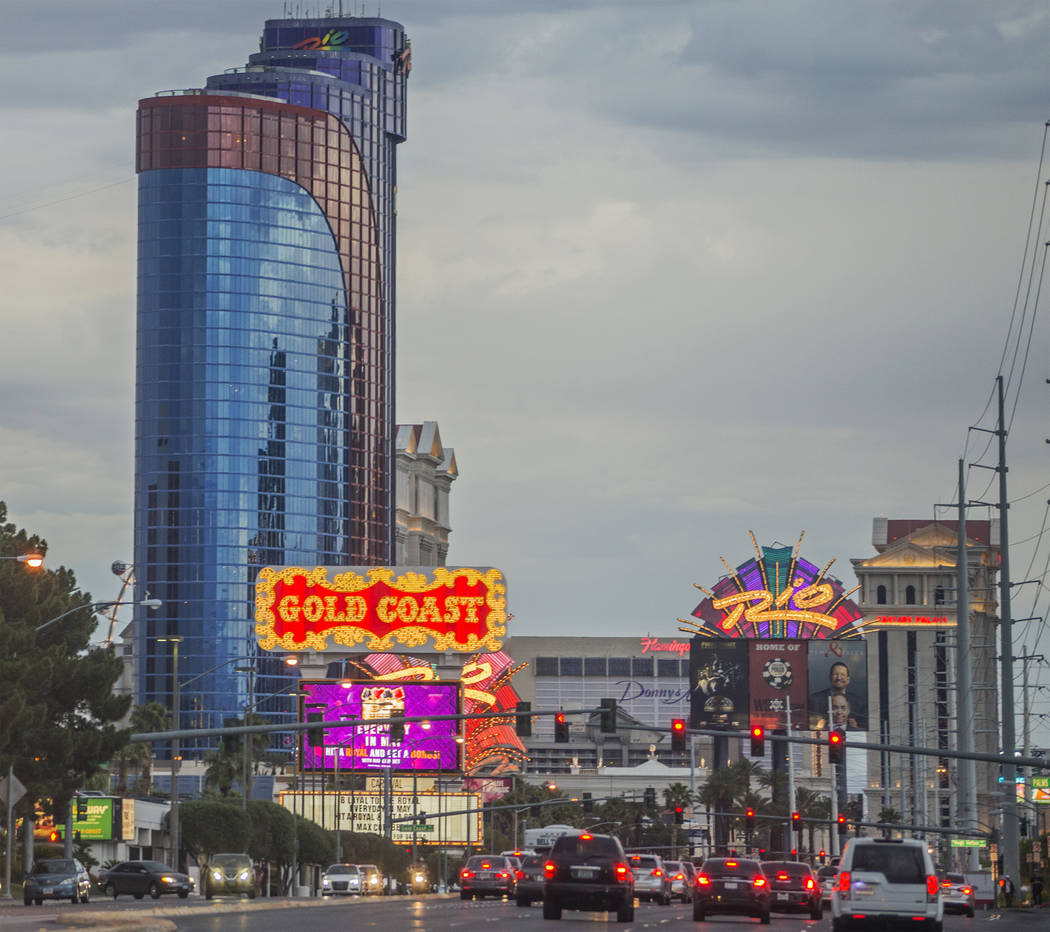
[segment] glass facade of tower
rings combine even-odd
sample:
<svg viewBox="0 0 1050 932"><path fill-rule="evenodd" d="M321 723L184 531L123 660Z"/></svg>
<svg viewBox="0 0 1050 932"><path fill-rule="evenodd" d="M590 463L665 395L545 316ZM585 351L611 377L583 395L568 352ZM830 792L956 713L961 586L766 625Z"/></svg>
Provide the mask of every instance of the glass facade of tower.
<svg viewBox="0 0 1050 932"><path fill-rule="evenodd" d="M134 618L136 701L173 705L173 653L169 638L179 637L180 716L183 727L211 728L242 715L253 688L258 713L276 721L295 714L289 691L294 681L279 657L258 654L254 634L254 581L260 566L392 563L394 507L394 193L396 144L404 139L404 90L411 54L401 26L383 20L344 18L267 22L263 51L245 68L209 79L205 90L163 93L140 102L138 117L139 265L135 480L135 564L138 583L164 605Z"/></svg>

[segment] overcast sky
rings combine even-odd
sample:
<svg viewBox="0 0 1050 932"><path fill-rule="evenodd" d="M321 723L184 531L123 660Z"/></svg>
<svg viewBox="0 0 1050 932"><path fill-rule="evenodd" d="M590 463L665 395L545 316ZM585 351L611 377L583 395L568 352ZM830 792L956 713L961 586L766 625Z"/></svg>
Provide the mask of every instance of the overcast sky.
<svg viewBox="0 0 1050 932"><path fill-rule="evenodd" d="M927 517L955 496L956 461L993 388L1018 291L1027 292L1026 237L1034 197L1038 219L1046 174L1039 161L1050 104L1050 15L1043 1L769 2L746 0L384 0L381 14L404 23L413 42L408 139L399 151L398 422L438 421L444 443L455 447L462 476L453 487L451 564L499 565L508 579L513 634L671 635L725 568L751 556L750 529L764 545L806 534L803 555L855 585L848 558L869 556L872 517ZM161 89L201 87L207 75L247 63L266 19L284 15L282 0L7 1L0 39L1 120L0 237L4 353L0 377L0 492L15 523L47 536L52 563L68 564L97 599L117 597L110 561L131 560L136 216L133 133L136 101ZM1011 488L1012 536L1018 543L1041 532L1048 493L1048 327L1038 315L1009 443ZM1029 540L1012 548L1015 578L1042 577L1050 540ZM1025 350L1042 264L1045 227L1034 232L1037 260L1020 353ZM1050 650L1031 625L1018 625L1019 648ZM1031 615L1037 587L1019 587L1013 615ZM983 499L992 472L972 470L970 496ZM988 435L972 434L967 458L981 454Z"/></svg>

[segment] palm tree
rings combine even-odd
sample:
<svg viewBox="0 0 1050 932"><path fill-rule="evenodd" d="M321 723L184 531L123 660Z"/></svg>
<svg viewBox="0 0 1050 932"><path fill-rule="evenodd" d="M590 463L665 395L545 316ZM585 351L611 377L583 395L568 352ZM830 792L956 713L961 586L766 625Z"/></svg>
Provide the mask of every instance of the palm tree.
<svg viewBox="0 0 1050 932"><path fill-rule="evenodd" d="M672 811L672 845L671 850L673 858L677 851L677 835L678 825L676 817L676 809L680 806L684 808L693 805L693 796L688 787L681 783L674 783L666 787L663 792L666 807Z"/></svg>
<svg viewBox="0 0 1050 932"><path fill-rule="evenodd" d="M228 797L234 783L239 778L243 757L236 751L221 744L217 750L207 752L202 759L207 765L205 773L205 788L209 790L217 790L220 796L224 798Z"/></svg>
<svg viewBox="0 0 1050 932"><path fill-rule="evenodd" d="M137 742L128 744L113 758L118 775L117 794L124 795L127 791L128 770L132 768L140 770L140 781L144 786L145 791L149 792L152 786L152 778L153 746L152 742ZM170 720L166 706L156 702L149 702L135 707L130 714L129 725L133 733L146 733L162 731L169 727Z"/></svg>
<svg viewBox="0 0 1050 932"><path fill-rule="evenodd" d="M876 820L877 823L884 826L883 831L883 837L889 838L891 835L891 829L887 826L902 823L902 817L899 811L891 807L883 807L880 811Z"/></svg>
<svg viewBox="0 0 1050 932"><path fill-rule="evenodd" d="M803 823L808 830L809 852L813 852L815 848L815 838L816 822L811 820L827 821L830 817L831 808L829 797L803 787L797 787L795 793L795 807L804 820L810 820Z"/></svg>

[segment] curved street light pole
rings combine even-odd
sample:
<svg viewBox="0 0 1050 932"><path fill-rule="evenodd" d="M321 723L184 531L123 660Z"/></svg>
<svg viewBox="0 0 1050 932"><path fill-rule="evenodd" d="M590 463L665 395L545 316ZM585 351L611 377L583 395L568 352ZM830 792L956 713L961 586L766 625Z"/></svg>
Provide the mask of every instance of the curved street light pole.
<svg viewBox="0 0 1050 932"><path fill-rule="evenodd" d="M107 611L115 607L125 605L142 605L154 611L162 605L162 600L152 598L143 600L111 601L101 601L89 603L72 608L36 627L35 631L41 631L58 621L84 609L89 608L94 612L99 611Z"/></svg>

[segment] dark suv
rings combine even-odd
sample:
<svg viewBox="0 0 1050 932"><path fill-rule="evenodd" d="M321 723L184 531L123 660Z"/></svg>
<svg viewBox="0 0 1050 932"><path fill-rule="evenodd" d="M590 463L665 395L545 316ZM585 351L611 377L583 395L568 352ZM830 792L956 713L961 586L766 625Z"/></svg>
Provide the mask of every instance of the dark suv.
<svg viewBox="0 0 1050 932"><path fill-rule="evenodd" d="M811 919L818 920L822 918L823 912L820 883L810 867L804 863L792 861L771 861L762 863L762 867L770 885L771 908L778 912L809 911Z"/></svg>
<svg viewBox="0 0 1050 932"><path fill-rule="evenodd" d="M715 913L749 915L759 919L762 924L770 924L770 889L767 877L759 861L739 858L708 858L703 864L696 878L693 901L693 921L703 921L707 916Z"/></svg>
<svg viewBox="0 0 1050 932"><path fill-rule="evenodd" d="M483 898L487 896L504 897L516 897L518 862L511 857L499 855L478 855L470 858L460 873L460 893L461 899Z"/></svg>
<svg viewBox="0 0 1050 932"><path fill-rule="evenodd" d="M555 841L544 866L543 919L560 920L563 909L594 911L616 911L617 922L634 922L634 878L619 839L614 836L584 833L577 835L563 835Z"/></svg>

